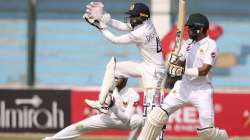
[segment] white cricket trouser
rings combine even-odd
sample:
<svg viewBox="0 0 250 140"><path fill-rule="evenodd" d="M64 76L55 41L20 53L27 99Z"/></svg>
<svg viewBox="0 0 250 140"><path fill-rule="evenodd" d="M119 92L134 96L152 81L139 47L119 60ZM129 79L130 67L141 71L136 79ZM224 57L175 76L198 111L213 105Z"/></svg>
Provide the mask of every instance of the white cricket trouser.
<svg viewBox="0 0 250 140"><path fill-rule="evenodd" d="M165 98L163 102L162 108L168 112L170 114L171 114L181 107L187 104L191 104L195 107L196 107L199 113L199 119L201 127L202 128L204 128L214 126L214 118L213 99L212 100L213 93L213 89L211 85L212 84L207 83L202 85L196 86L192 85L188 83L184 83L184 82L180 80L175 83L174 87Z"/></svg>
<svg viewBox="0 0 250 140"><path fill-rule="evenodd" d="M116 65L115 76L120 77L141 77L142 79L143 84L144 88L160 88L162 80L166 77L164 77L165 73L165 67L163 66L155 66L151 64L147 64L143 62L125 61L121 61L123 62L118 62Z"/></svg>
<svg viewBox="0 0 250 140"><path fill-rule="evenodd" d="M110 129L115 129L126 130L130 129L130 134L128 138L128 140L135 140L136 138L136 134L137 130L142 126L141 116L140 118L139 115L136 114L132 116L130 122L126 124L125 124L121 121L120 120L115 118L111 118L110 115L102 114L98 114L85 119L77 123L71 125L65 128L57 133L51 137L47 137L43 140L70 140L76 138L82 134L92 131Z"/></svg>

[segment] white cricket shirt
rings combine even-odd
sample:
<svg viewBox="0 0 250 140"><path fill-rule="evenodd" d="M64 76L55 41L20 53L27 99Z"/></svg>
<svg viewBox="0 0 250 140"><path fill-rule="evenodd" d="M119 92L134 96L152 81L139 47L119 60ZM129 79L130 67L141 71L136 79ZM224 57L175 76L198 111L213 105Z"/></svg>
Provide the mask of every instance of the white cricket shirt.
<svg viewBox="0 0 250 140"><path fill-rule="evenodd" d="M164 64L162 54L162 50L160 40L156 32L156 30L154 26L151 21L152 20L146 20L148 21L144 21L144 23L135 27L134 30L126 34L120 36L116 36L112 34L109 30L106 29L102 30L103 35L109 40L114 43L120 44L124 44L135 43L141 54L145 63L157 66L164 67ZM109 24L112 26L117 29L120 27L126 27L125 23L120 22L116 22L112 19L113 24ZM124 30L124 28L122 29L120 30Z"/></svg>
<svg viewBox="0 0 250 140"><path fill-rule="evenodd" d="M217 57L218 56L218 52L217 48L216 43L215 41L211 39L208 36L203 39L197 42L192 42L190 39L184 42L184 43L182 46L180 53L182 55L181 59L184 60L186 59L186 68L196 68L200 67L204 64L214 65ZM195 77L193 76L183 75L183 81L186 82L194 84L198 84L209 83L211 82L211 69L210 72L205 76L201 76Z"/></svg>
<svg viewBox="0 0 250 140"><path fill-rule="evenodd" d="M112 118L117 118L117 114L119 118L119 116L119 114L127 117L129 120L132 115L140 113L140 112L137 111L137 107L139 104L140 97L138 93L133 89L132 88L128 88L124 87L119 93L116 87L112 95L114 97L116 106L118 107L116 113L112 112L111 114ZM124 113L121 113L122 111ZM120 118L124 118L122 117L120 117ZM119 111L120 113L118 113Z"/></svg>

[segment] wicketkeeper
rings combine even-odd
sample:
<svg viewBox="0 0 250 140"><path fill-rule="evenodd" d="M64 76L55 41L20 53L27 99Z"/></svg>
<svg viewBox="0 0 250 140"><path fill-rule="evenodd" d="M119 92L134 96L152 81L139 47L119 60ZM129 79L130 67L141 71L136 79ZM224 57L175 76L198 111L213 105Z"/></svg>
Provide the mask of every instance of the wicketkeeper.
<svg viewBox="0 0 250 140"><path fill-rule="evenodd" d="M116 44L129 44L133 43L138 48L143 59L143 61L128 61L118 62L114 59L112 59L106 68L106 72L104 76L103 83L99 97L98 101L85 100L87 104L104 112L106 112L103 108L105 100L110 91L112 94L112 89L116 84L115 78L126 77L135 77L142 78L142 82L144 87L144 93L146 96L146 100L148 107L146 113L151 111L153 103L159 106L160 91L160 87L165 74L165 68L162 55L162 50L160 41L155 28L150 18L150 12L149 7L142 3L135 3L131 5L129 9L126 13L128 15L127 20L125 23L111 18L111 15L105 11L103 3L99 2L91 2L87 7L86 12L83 16L87 22L94 26L98 28L98 29L106 39ZM118 36L109 31L108 27L123 31L127 31L128 33Z"/></svg>

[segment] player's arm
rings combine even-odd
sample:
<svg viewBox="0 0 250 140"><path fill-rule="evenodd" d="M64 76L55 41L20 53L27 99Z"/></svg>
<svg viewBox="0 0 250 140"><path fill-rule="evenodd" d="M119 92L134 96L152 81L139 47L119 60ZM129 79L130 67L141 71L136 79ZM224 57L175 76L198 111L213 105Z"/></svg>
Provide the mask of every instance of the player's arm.
<svg viewBox="0 0 250 140"><path fill-rule="evenodd" d="M200 66L198 69L198 75L201 76L206 76L212 67L212 65L208 64L203 64L201 68Z"/></svg>
<svg viewBox="0 0 250 140"><path fill-rule="evenodd" d="M184 75L185 74L186 75L198 77L199 76L206 76L212 67L212 65L208 64L204 64L200 67L190 68L185 69Z"/></svg>
<svg viewBox="0 0 250 140"><path fill-rule="evenodd" d="M126 113L122 111L122 109L119 105L115 104L109 109L118 117L116 118L118 118L124 123L128 123L130 120L130 116L126 116L128 115Z"/></svg>
<svg viewBox="0 0 250 140"><path fill-rule="evenodd" d="M124 31L128 31L132 29L130 25L126 23L113 19L111 17L110 13L106 12L104 8L104 4L101 2L93 2L89 3L86 7L86 14L91 18L97 20L102 23L105 24L106 24L116 29Z"/></svg>
<svg viewBox="0 0 250 140"><path fill-rule="evenodd" d="M118 30L125 31L131 31L132 29L130 25L130 24L119 21L120 20L111 19L108 23L108 25L111 25L109 26Z"/></svg>
<svg viewBox="0 0 250 140"><path fill-rule="evenodd" d="M129 122L131 117L134 113L136 109L136 105L138 105L138 102L133 102L135 103L129 103L126 109L126 111L121 111L123 110L119 105L115 104L111 107L111 110L122 122L127 123Z"/></svg>
<svg viewBox="0 0 250 140"><path fill-rule="evenodd" d="M129 93L130 98L125 111L121 111L123 110L119 105L115 104L113 106L111 109L111 110L119 119L125 123L129 122L132 116L136 111L137 107L138 107L140 98L137 92L134 90L130 88L128 91Z"/></svg>
<svg viewBox="0 0 250 140"><path fill-rule="evenodd" d="M218 52L217 47L216 49L216 45L215 43L210 46L208 46L208 49L204 55L202 59L203 63L202 66L195 68L189 68L185 69L185 70L184 74L192 76L206 76L209 72L214 64L215 64Z"/></svg>
<svg viewBox="0 0 250 140"><path fill-rule="evenodd" d="M102 33L105 38L114 43L121 44L125 44L134 43L136 39L137 38L130 33L118 36L115 35L108 30L106 29L104 29L100 31L102 32Z"/></svg>
<svg viewBox="0 0 250 140"><path fill-rule="evenodd" d="M114 43L119 44L127 44L137 42L136 40L137 40L135 36L134 36L130 33L118 36L117 36L112 33L107 29L107 25L102 23L97 20L92 20L85 16L84 17L84 18L87 22L88 23L93 26L100 30L105 38Z"/></svg>
<svg viewBox="0 0 250 140"><path fill-rule="evenodd" d="M172 64L176 64L180 66L184 66L185 64L186 57L187 53L185 52L189 49L188 46L189 48L188 42L190 41L185 41L181 46L179 53L177 55L174 51L172 52L168 55L168 59L167 62Z"/></svg>
<svg viewBox="0 0 250 140"><path fill-rule="evenodd" d="M179 52L179 54L175 54L175 52L170 53L168 57L167 63L167 67L168 75L169 73L171 77L182 76L184 72L184 70L186 63L186 56L187 44L185 41L181 48Z"/></svg>

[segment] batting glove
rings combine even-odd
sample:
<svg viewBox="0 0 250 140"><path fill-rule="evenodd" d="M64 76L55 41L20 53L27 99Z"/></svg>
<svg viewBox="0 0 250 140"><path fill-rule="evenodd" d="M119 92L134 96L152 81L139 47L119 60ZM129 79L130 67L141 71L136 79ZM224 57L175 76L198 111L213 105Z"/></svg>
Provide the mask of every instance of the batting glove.
<svg viewBox="0 0 250 140"><path fill-rule="evenodd" d="M171 74L169 75L173 77L178 76L182 76L184 73L184 68L175 64L169 63L168 66L168 73Z"/></svg>
<svg viewBox="0 0 250 140"><path fill-rule="evenodd" d="M174 53L170 53L168 58L168 62L172 64L176 64L180 58L180 56Z"/></svg>

